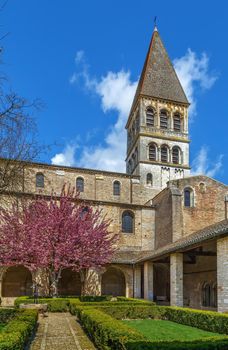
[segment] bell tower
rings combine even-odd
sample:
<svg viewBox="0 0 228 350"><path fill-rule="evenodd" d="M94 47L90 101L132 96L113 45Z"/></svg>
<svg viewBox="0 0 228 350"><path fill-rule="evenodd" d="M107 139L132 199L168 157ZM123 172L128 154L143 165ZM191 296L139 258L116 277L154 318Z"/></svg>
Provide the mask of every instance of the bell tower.
<svg viewBox="0 0 228 350"><path fill-rule="evenodd" d="M132 105L126 126L127 132L127 151L126 166L128 174L140 175L140 179L141 183L158 190L166 187L166 183L170 180L182 178L190 174L189 159L188 117L188 111L189 103L164 46L156 27L155 27L138 85Z"/></svg>

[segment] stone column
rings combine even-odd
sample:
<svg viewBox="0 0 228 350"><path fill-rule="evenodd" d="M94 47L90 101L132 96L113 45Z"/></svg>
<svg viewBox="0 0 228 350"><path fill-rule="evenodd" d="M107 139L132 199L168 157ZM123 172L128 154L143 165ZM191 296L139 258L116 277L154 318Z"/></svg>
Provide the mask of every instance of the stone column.
<svg viewBox="0 0 228 350"><path fill-rule="evenodd" d="M137 298L141 298L141 266L135 266L134 275L134 297Z"/></svg>
<svg viewBox="0 0 228 350"><path fill-rule="evenodd" d="M151 300L153 300L154 293L153 292L153 263L149 261L146 261L144 264L144 299Z"/></svg>
<svg viewBox="0 0 228 350"><path fill-rule="evenodd" d="M218 305L218 312L228 312L228 237L223 237L225 238L218 239L217 242L217 285Z"/></svg>
<svg viewBox="0 0 228 350"><path fill-rule="evenodd" d="M170 302L171 306L183 306L183 254L181 253L175 253L170 255Z"/></svg>
<svg viewBox="0 0 228 350"><path fill-rule="evenodd" d="M44 297L49 295L49 275L47 270L45 269L39 268L37 271L32 274L33 279L33 283L34 281L38 284L39 288L38 287L39 296Z"/></svg>

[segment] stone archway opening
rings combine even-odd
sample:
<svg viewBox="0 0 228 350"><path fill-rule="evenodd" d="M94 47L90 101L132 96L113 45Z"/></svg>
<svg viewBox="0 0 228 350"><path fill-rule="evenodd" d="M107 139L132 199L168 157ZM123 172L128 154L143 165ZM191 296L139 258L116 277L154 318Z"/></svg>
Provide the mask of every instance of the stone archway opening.
<svg viewBox="0 0 228 350"><path fill-rule="evenodd" d="M33 282L32 281L32 275L31 273L26 267L22 266L12 266L7 269L3 276L2 287L2 296L5 297L31 296L33 294L32 287Z"/></svg>
<svg viewBox="0 0 228 350"><path fill-rule="evenodd" d="M61 277L58 284L58 291L59 295L64 296L80 296L81 294L81 287L82 289L80 274L77 272L69 268L62 270L62 272Z"/></svg>
<svg viewBox="0 0 228 350"><path fill-rule="evenodd" d="M154 299L158 304L165 305L169 305L170 299L170 274L169 263L156 263L158 262L154 263Z"/></svg>
<svg viewBox="0 0 228 350"><path fill-rule="evenodd" d="M124 274L121 270L111 267L107 269L107 271L102 275L101 282L101 291L102 295L125 296L126 296L126 283Z"/></svg>

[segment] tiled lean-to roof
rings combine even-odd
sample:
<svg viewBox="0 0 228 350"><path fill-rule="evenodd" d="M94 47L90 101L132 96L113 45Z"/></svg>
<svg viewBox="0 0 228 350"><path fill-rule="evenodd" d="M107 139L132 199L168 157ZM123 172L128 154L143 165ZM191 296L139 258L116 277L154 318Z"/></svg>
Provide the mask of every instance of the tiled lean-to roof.
<svg viewBox="0 0 228 350"><path fill-rule="evenodd" d="M168 100L179 103L185 104L189 104L187 98L180 82L175 71L170 59L157 30L156 29L153 33L146 58L132 105L132 109L133 109L140 95L142 95L156 98Z"/></svg>
<svg viewBox="0 0 228 350"><path fill-rule="evenodd" d="M143 262L147 260L155 260L159 258L175 252L182 252L193 247L202 242L210 240L216 238L228 235L228 220L226 219L215 224L208 226L201 230L195 232L187 236L186 236L175 242L167 245L156 250L150 251L138 252L140 251L118 251L114 257L112 262L115 263L130 264L134 264Z"/></svg>

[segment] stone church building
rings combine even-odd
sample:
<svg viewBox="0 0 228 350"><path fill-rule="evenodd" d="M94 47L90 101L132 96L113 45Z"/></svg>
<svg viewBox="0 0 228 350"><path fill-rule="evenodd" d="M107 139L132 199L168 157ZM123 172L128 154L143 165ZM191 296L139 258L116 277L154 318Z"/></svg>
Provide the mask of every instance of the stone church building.
<svg viewBox="0 0 228 350"><path fill-rule="evenodd" d="M104 212L112 219L110 230L114 232L120 232L119 248L111 264L99 271L91 271L91 293L118 295L155 300L158 304L185 306L194 308L216 310L223 312L228 310L228 186L206 176L191 176L189 162L188 101L156 28L155 27L126 126L127 138L126 173L122 173L35 163L26 163L24 169L24 181L21 192L28 197L40 192L49 196L52 190L59 194L64 183L69 183L79 190L83 199L96 207L102 207ZM17 296L31 294L32 275L24 266L0 268L0 294L3 304L10 303ZM80 295L81 286L79 274L65 269L59 285L61 295Z"/></svg>

